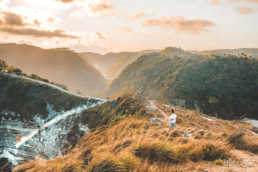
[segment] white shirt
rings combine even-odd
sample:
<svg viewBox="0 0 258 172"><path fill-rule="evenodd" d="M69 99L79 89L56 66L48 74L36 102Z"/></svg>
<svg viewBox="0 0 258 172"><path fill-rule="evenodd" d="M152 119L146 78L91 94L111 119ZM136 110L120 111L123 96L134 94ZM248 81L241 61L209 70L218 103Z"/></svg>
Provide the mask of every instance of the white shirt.
<svg viewBox="0 0 258 172"><path fill-rule="evenodd" d="M176 123L176 121L177 115L175 113L168 117L169 121L170 119L170 122Z"/></svg>

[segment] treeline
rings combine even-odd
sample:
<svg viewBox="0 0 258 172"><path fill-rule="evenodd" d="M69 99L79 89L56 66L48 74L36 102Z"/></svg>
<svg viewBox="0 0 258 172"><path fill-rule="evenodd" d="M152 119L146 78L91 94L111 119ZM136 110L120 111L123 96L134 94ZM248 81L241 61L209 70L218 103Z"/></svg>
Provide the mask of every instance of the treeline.
<svg viewBox="0 0 258 172"><path fill-rule="evenodd" d="M3 73L14 74L20 76L25 76L25 77L41 81L48 83L50 83L58 86L62 88L67 90L67 87L65 85L59 84L53 82L49 82L49 80L42 78L39 76L35 74L28 75L28 74L23 73L21 69L8 65L5 61L0 59L0 72Z"/></svg>
<svg viewBox="0 0 258 172"><path fill-rule="evenodd" d="M157 54L146 55L141 57L136 61L125 69L117 79L113 81L108 90L108 96L117 96L129 92L134 93L138 91L142 91L144 95L158 99L164 101L162 102L173 104L177 100L184 100L186 108L199 109L204 113L226 119L234 119L243 116L258 119L257 113L258 109L258 60L245 57L228 56L224 57L215 56L203 57L205 56L187 57L180 57L176 56L170 57L161 55L156 53Z"/></svg>

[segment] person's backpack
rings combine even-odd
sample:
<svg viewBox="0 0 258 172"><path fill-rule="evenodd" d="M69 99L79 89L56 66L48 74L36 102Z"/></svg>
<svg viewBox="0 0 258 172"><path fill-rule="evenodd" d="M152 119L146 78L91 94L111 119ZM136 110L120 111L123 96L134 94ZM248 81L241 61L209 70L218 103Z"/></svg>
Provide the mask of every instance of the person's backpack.
<svg viewBox="0 0 258 172"><path fill-rule="evenodd" d="M190 138L189 137L189 136L186 132L184 135L184 137Z"/></svg>

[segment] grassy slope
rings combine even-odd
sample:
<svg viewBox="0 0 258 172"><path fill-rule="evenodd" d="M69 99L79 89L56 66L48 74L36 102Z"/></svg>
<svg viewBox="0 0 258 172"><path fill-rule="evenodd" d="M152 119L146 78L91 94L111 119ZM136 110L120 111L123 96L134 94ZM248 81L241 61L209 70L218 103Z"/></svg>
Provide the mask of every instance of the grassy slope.
<svg viewBox="0 0 258 172"><path fill-rule="evenodd" d="M151 123L147 120L134 117L130 117L110 126L102 126L92 129L90 134L83 136L74 148L67 155L49 160L36 160L22 165L14 170L20 172L24 170L31 171L93 171L95 172L108 171L175 171L175 169L182 171L197 171L212 168L231 168L227 166L223 166L225 162L233 164L237 164L242 159L230 153L236 149L244 149L257 154L258 144L254 141L258 138L245 130L251 128L236 121L226 121L222 120L208 121L202 118L196 112L187 110L181 111L175 110L179 117L178 124L175 131L171 133L168 132L167 123L162 126L156 125ZM170 111L170 109L159 104L159 108L166 112ZM231 139L239 133L243 133L243 138ZM190 134L190 138L185 138L181 135L186 132ZM236 147L240 142L245 148ZM146 111L143 115L146 113L157 113L154 111Z"/></svg>
<svg viewBox="0 0 258 172"><path fill-rule="evenodd" d="M249 116L251 118L257 118L256 114L258 105L257 94L258 72L257 74L258 63L257 59L239 58L233 56L225 57L206 57L191 55L193 56L181 57L174 56L172 57L164 56L160 54L153 54L140 57L139 59L130 65L121 73L119 77L112 82L108 89L108 96L118 96L127 92L134 93L137 91L143 91L144 96L150 96L168 103L173 103L174 99L182 99L186 101L186 107L191 108L195 108L196 102L203 112L207 114L214 115L218 114L219 117L231 119L245 115Z"/></svg>
<svg viewBox="0 0 258 172"><path fill-rule="evenodd" d="M42 118L46 117L48 113L46 109L46 103L54 105L53 110L60 111L58 112L69 110L75 107L86 103L89 100L86 98L82 98L69 95L45 85L43 85L28 81L24 79L18 78L13 77L8 75L0 74L0 110L7 110L17 113L15 114L20 114L21 118L31 121L34 115L40 114Z"/></svg>
<svg viewBox="0 0 258 172"><path fill-rule="evenodd" d="M5 60L9 65L13 65L19 68L23 71L28 74L36 74L51 81L62 84L66 85L68 89L74 92L80 91L82 93L89 96L95 96L101 94L105 89L107 85L104 78L95 68L91 66L86 62L78 55L72 51L57 49L52 49L48 50L33 46L17 44L0 44L0 59Z"/></svg>

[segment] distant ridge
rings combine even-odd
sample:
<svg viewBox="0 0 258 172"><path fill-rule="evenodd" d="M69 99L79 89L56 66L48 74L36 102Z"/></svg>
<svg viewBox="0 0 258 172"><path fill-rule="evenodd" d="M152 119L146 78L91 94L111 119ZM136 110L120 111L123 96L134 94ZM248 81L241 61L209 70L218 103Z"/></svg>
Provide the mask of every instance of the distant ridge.
<svg viewBox="0 0 258 172"><path fill-rule="evenodd" d="M141 56L145 54L147 54L155 52L159 52L159 50L142 50L144 51L134 52L120 52L118 53L110 52L103 55L97 53L87 52L78 54L88 63L93 66L97 69L110 81L117 77L122 71L127 66L136 60Z"/></svg>
<svg viewBox="0 0 258 172"><path fill-rule="evenodd" d="M0 59L4 60L10 65L16 66L26 73L31 74L36 74L51 81L62 84L67 86L68 90L75 92L79 92L85 95L90 96L100 96L103 92L107 86L106 81L102 75L95 68L91 66L79 56L74 52L68 49L63 48L53 49L42 49L38 47L29 45L21 44L16 44L13 43L9 44L0 44Z"/></svg>

